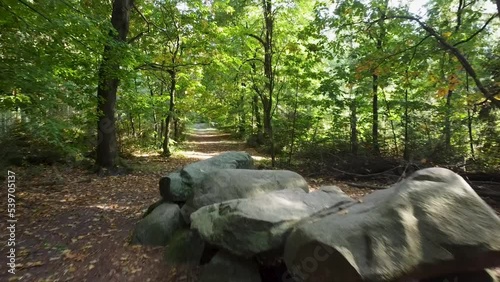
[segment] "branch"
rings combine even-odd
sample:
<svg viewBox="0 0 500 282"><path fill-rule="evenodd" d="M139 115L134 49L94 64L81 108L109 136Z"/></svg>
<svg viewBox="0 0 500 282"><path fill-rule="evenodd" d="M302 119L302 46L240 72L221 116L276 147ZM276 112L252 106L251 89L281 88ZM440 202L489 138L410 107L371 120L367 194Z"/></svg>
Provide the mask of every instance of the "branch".
<svg viewBox="0 0 500 282"><path fill-rule="evenodd" d="M495 18L496 18L497 14L494 14L493 16L489 18L481 28L474 33L468 38L464 40L458 42L453 45L454 46L456 47L457 45L465 43L471 40L472 39L484 30L491 21Z"/></svg>
<svg viewBox="0 0 500 282"><path fill-rule="evenodd" d="M145 33L149 33L150 31L150 23L146 18L139 10L136 5L132 2L132 5L134 9L141 17L147 25L147 31L145 32L143 31L138 34L129 40L128 41L127 43L130 44L134 42L144 35Z"/></svg>
<svg viewBox="0 0 500 282"><path fill-rule="evenodd" d="M52 23L52 20L46 16L42 13L37 10L29 4L22 0L18 0L19 2L27 7L34 12L41 16L45 19L51 23Z"/></svg>
<svg viewBox="0 0 500 282"><path fill-rule="evenodd" d="M390 58L401 54L413 49L416 51L417 47L421 45L424 41L430 37L432 36L430 35L428 35L426 36L416 44L414 45L397 52L392 54L390 54L380 60L382 62L375 67L377 67L381 66L386 60Z"/></svg>
<svg viewBox="0 0 500 282"><path fill-rule="evenodd" d="M422 29L423 29L436 39L440 43L443 48L453 54L459 61L466 71L473 79L479 89L484 96L494 105L500 109L500 100L497 100L494 98L495 94L490 93L486 87L482 83L478 77L474 69L462 53L454 46L447 42L445 38L438 34L436 30L421 21L420 19L413 16L387 16L386 19L404 19L414 21L418 23Z"/></svg>
<svg viewBox="0 0 500 282"><path fill-rule="evenodd" d="M247 35L246 33L246 35L251 37L259 41L262 45L263 46L265 46L265 43L263 39L253 34L248 33Z"/></svg>
<svg viewBox="0 0 500 282"><path fill-rule="evenodd" d="M191 63L181 64L169 65L165 65L154 63L147 63L139 66L134 69L138 70L153 70L166 71L168 72L180 67L185 67L204 66L209 65L213 62L207 62L203 63Z"/></svg>

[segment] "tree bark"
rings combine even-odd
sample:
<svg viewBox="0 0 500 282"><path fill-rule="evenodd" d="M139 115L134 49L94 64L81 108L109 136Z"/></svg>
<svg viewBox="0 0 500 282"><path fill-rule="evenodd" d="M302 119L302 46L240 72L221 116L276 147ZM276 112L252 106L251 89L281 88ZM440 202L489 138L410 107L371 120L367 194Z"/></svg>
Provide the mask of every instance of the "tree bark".
<svg viewBox="0 0 500 282"><path fill-rule="evenodd" d="M358 144L357 127L357 106L356 99L352 97L350 105L350 127L351 131L350 138L351 148L351 152L353 155L357 155L359 146Z"/></svg>
<svg viewBox="0 0 500 282"><path fill-rule="evenodd" d="M265 28L264 49L265 52L264 57L264 73L266 78L265 87L267 91L267 96L262 94L261 100L262 100L264 116L264 130L265 138L270 142L271 152L271 163L274 168L275 164L275 153L272 123L272 109L273 101L274 83L273 60L273 43L274 21L274 17L272 9L272 0L262 0L264 20L265 20Z"/></svg>
<svg viewBox="0 0 500 282"><path fill-rule="evenodd" d="M405 90L404 101L404 146L403 159L407 161L411 160L410 159L410 150L409 129L409 123L408 102L408 85L407 85ZM408 79L408 71L406 71L407 81Z"/></svg>
<svg viewBox="0 0 500 282"><path fill-rule="evenodd" d="M98 136L96 163L99 167L111 169L115 168L118 156L116 133L115 116L116 94L119 83L119 79L116 74L119 70L120 65L115 42L125 43L129 29L130 10L133 8L133 0L115 0L113 3L113 8L111 20L112 25L115 30L109 31L113 42L109 42L105 45L102 60L99 71L99 81L97 95L98 125L97 123Z"/></svg>
<svg viewBox="0 0 500 282"><path fill-rule="evenodd" d="M293 111L292 129L291 136L290 149L288 159L288 165L290 165L292 160L292 158L294 151L295 140L296 124L297 115L298 101L298 81L297 83L295 95L294 112Z"/></svg>
<svg viewBox="0 0 500 282"><path fill-rule="evenodd" d="M378 134L378 124L379 126L378 117L378 75L374 74L373 75L373 80L372 85L373 89L372 106L372 144L373 152L377 155L381 154L380 153L379 141Z"/></svg>
<svg viewBox="0 0 500 282"><path fill-rule="evenodd" d="M452 90L448 90L446 103L445 116L444 126L445 144L445 152L449 152L451 148L451 119L452 107L451 103L453 92Z"/></svg>
<svg viewBox="0 0 500 282"><path fill-rule="evenodd" d="M263 137L262 124L261 117L259 109L259 103L258 99L259 99L257 94L256 93L253 97L253 109L257 131L256 135L258 144L261 145L263 142Z"/></svg>
<svg viewBox="0 0 500 282"><path fill-rule="evenodd" d="M163 155L167 156L167 157L171 155L169 144L170 140L171 125L170 127L171 122L174 117L175 105L175 98L176 76L176 71L172 69L169 73L170 75L171 83L169 91L170 100L169 103L169 110L167 116L165 120L165 132L163 146Z"/></svg>

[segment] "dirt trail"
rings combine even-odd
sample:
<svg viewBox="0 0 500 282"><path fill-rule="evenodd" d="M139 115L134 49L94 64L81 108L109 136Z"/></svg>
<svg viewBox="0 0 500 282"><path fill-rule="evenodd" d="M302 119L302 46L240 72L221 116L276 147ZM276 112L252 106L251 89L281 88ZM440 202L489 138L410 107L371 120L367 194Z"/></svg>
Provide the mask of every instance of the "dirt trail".
<svg viewBox="0 0 500 282"><path fill-rule="evenodd" d="M0 281L183 281L195 281L196 273L190 273L166 264L163 259L163 247L130 246L128 242L135 224L149 205L159 199L158 182L160 177L189 163L210 157L224 151L245 149L244 143L233 139L228 135L202 125L197 125L188 136L184 151L177 152L169 159L156 155L134 157L129 164L135 169L130 175L101 177L78 168L65 166L43 166L24 168L11 168L17 175L16 208L16 275L8 274L6 268L8 247L4 244L0 245L2 255L1 264ZM7 223L4 219L0 224L2 242L7 242L6 231ZM6 204L1 204L0 211L6 216ZM1 189L0 195L2 199L6 199L6 189ZM3 182L3 187L7 187L7 183Z"/></svg>

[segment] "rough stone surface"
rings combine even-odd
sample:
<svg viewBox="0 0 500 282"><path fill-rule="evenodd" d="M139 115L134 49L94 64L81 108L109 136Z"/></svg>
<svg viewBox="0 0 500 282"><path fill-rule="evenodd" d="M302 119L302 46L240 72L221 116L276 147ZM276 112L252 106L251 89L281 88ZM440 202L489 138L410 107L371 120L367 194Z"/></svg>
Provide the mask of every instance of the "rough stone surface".
<svg viewBox="0 0 500 282"><path fill-rule="evenodd" d="M340 281L344 282L359 281L404 281L412 279L418 280L453 273L479 270L500 264L500 219L495 213L472 189L461 177L449 170L440 168L430 168L417 171L405 180L388 189L377 191L363 198L361 203L355 204L341 211L334 209L328 209L317 214L304 221L293 230L289 236L285 247L284 258L288 268L301 281Z"/></svg>
<svg viewBox="0 0 500 282"><path fill-rule="evenodd" d="M258 266L255 261L241 258L230 254L220 250L207 265L205 265L200 276L200 282L251 282L260 282L261 280Z"/></svg>
<svg viewBox="0 0 500 282"><path fill-rule="evenodd" d="M452 274L442 276L428 279L424 279L417 282L446 282L444 281L453 282L498 282L498 280L493 272L487 269L478 271L462 273Z"/></svg>
<svg viewBox="0 0 500 282"><path fill-rule="evenodd" d="M193 189L196 189L200 184L206 175L213 172L218 169L225 169L229 168L238 169L249 169L253 168L253 159L248 153L231 151L220 154L211 158L187 165L178 172L172 173L160 179L159 187L161 196L166 200L174 202L184 202L192 195Z"/></svg>
<svg viewBox="0 0 500 282"><path fill-rule="evenodd" d="M287 235L292 227L299 221L323 209L330 207L338 209L342 206L355 202L336 187L325 187L318 191L307 193L302 189L289 189L277 191L247 199L238 199L203 207L191 215L192 222L191 227L197 230L205 241L229 251L234 254L247 257L263 252L282 248Z"/></svg>
<svg viewBox="0 0 500 282"><path fill-rule="evenodd" d="M184 224L184 222L180 213L180 209L178 205L171 203L166 203L166 202L159 205L149 214L137 223L131 242L134 244L150 245L165 246L173 233Z"/></svg>
<svg viewBox="0 0 500 282"><path fill-rule="evenodd" d="M168 263L187 265L195 266L199 264L204 250L205 243L198 234L194 230L186 229L181 229L174 233L165 250L165 258Z"/></svg>
<svg viewBox="0 0 500 282"><path fill-rule="evenodd" d="M247 198L260 195L274 191L290 188L299 188L308 193L308 185L304 178L298 174L294 172L286 170L261 170L239 169L222 169L213 172L204 179L199 188L194 190L192 196L181 209L184 218L188 223L190 215L201 207L234 199Z"/></svg>

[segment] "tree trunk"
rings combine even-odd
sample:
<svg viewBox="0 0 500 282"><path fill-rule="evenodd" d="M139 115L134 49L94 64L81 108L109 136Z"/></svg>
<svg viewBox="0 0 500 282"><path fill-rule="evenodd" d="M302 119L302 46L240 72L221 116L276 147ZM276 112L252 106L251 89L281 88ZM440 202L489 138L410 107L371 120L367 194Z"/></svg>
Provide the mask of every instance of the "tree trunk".
<svg viewBox="0 0 500 282"><path fill-rule="evenodd" d="M246 117L245 108L244 110L245 102L245 96L243 95L241 95L238 108L238 114L239 118L238 125L238 134L241 136L245 136Z"/></svg>
<svg viewBox="0 0 500 282"><path fill-rule="evenodd" d="M116 96L119 80L115 73L119 71L119 55L115 46L115 42L108 42L104 48L103 57L99 71L99 81L97 93L98 127L98 136L96 164L100 167L112 169L115 168L118 156L116 135L115 118L115 112ZM114 0L111 21L113 28L118 32L110 31L113 41L120 42L125 42L129 29L129 25L130 11L133 5L133 0Z"/></svg>
<svg viewBox="0 0 500 282"><path fill-rule="evenodd" d="M288 165L290 165L292 160L292 158L294 151L295 137L297 113L298 103L298 81L297 83L295 97L294 110L293 114L292 127L291 137L290 148L288 159Z"/></svg>
<svg viewBox="0 0 500 282"><path fill-rule="evenodd" d="M378 106L378 97L379 77L378 70L374 68L372 76L372 87L373 91L372 108L373 115L372 134L372 145L374 154L378 155L380 154L379 135L379 129ZM383 42L385 38L386 30L385 32L384 20L380 20L378 23L380 29L376 39L376 48L379 52L383 52ZM379 8L380 19L385 19L389 0L384 0L383 7Z"/></svg>
<svg viewBox="0 0 500 282"><path fill-rule="evenodd" d="M405 89L405 95L404 100L405 98L404 111L404 151L403 156L404 160L409 161L410 157L410 146L409 141L410 143L409 136L409 124L408 103L408 89Z"/></svg>
<svg viewBox="0 0 500 282"><path fill-rule="evenodd" d="M351 101L350 106L351 115L350 113L350 127L351 131L350 138L351 148L351 152L353 155L357 155L359 146L358 146L357 125L357 106L356 99L352 97Z"/></svg>
<svg viewBox="0 0 500 282"><path fill-rule="evenodd" d="M399 150L397 141L397 137L395 127L394 122L391 117L391 108L388 101L387 102L387 98L383 92L383 96L387 110L386 115L387 119L388 119L391 126L391 131L393 138L393 142L395 150L395 154L398 155L399 155Z"/></svg>
<svg viewBox="0 0 500 282"><path fill-rule="evenodd" d="M129 120L130 126L132 130L132 136L135 137L136 137L135 125L134 124L133 117L131 113L129 113ZM130 136L130 131L129 134Z"/></svg>
<svg viewBox="0 0 500 282"><path fill-rule="evenodd" d="M176 75L176 70L172 70L168 73L170 73L171 83L169 93L170 97L169 106L169 110L167 116L165 120L165 132L163 146L163 155L169 157L171 154L169 146L171 128L170 125L171 122L174 117L175 105L175 97Z"/></svg>
<svg viewBox="0 0 500 282"><path fill-rule="evenodd" d="M253 97L253 109L257 131L256 135L258 144L261 145L263 142L263 130L260 112L259 109L259 105L258 96L256 93Z"/></svg>
<svg viewBox="0 0 500 282"><path fill-rule="evenodd" d="M177 110L174 119L174 140L177 141L179 140L180 136L180 124L178 116L178 112Z"/></svg>
<svg viewBox="0 0 500 282"><path fill-rule="evenodd" d="M445 116L444 125L445 145L445 152L449 152L451 148L451 118L452 108L451 101L453 92L452 90L448 90L446 105L446 109Z"/></svg>
<svg viewBox="0 0 500 282"><path fill-rule="evenodd" d="M467 107L468 121L467 125L468 127L469 142L471 155L473 159L475 159L474 144L473 132L473 128L472 126L473 124L472 115L469 103L469 99L467 99L468 103ZM467 95L469 95L469 81L467 73L466 75L466 87ZM500 1L496 2L499 3L500 3Z"/></svg>
<svg viewBox="0 0 500 282"><path fill-rule="evenodd" d="M373 88L372 109L373 120L372 123L372 144L373 152L377 155L381 154L380 153L379 141L378 134L378 128L379 124L378 115L378 75L374 74L373 75L373 82L372 86Z"/></svg>
<svg viewBox="0 0 500 282"><path fill-rule="evenodd" d="M271 152L271 165L275 167L275 153L272 123L272 112L273 98L274 84L273 61L273 43L274 21L274 17L272 9L272 0L262 0L264 18L265 22L265 38L263 43L265 52L264 57L264 73L266 78L265 87L267 91L267 96L262 94L261 100L262 100L264 116L264 129L265 137L270 142Z"/></svg>

